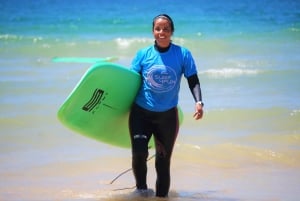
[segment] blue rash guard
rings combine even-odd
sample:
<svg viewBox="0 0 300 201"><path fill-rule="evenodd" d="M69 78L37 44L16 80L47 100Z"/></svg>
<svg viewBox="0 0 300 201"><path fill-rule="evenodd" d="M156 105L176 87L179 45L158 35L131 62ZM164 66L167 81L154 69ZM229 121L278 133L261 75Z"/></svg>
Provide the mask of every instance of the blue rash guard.
<svg viewBox="0 0 300 201"><path fill-rule="evenodd" d="M142 78L142 84L136 97L135 103L145 109L156 112L160 112L165 111L177 106L178 102L178 97L180 86L180 81L183 74L185 78L187 78L197 73L196 65L190 51L183 47L171 43L170 48L165 52L160 52L152 45L138 51L132 63L131 69L141 74Z"/></svg>

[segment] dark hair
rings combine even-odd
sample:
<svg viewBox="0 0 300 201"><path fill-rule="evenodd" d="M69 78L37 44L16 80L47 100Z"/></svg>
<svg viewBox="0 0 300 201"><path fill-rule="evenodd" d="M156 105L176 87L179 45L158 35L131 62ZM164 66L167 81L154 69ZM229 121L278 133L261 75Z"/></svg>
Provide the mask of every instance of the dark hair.
<svg viewBox="0 0 300 201"><path fill-rule="evenodd" d="M170 24L172 33L175 31L173 30L175 30L173 21L169 15L165 14L161 14L157 15L157 16L153 18L153 24L152 22L153 27L152 25L152 30L154 30L155 21L160 18L168 20Z"/></svg>

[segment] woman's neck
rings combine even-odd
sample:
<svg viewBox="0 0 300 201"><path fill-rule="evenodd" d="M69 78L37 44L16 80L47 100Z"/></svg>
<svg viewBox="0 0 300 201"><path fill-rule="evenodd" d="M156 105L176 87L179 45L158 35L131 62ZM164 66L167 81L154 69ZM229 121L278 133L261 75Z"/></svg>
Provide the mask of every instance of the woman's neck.
<svg viewBox="0 0 300 201"><path fill-rule="evenodd" d="M166 52L168 51L171 45L171 43L168 43L170 44L166 47L161 47L157 44L156 40L154 45L155 49L161 53Z"/></svg>

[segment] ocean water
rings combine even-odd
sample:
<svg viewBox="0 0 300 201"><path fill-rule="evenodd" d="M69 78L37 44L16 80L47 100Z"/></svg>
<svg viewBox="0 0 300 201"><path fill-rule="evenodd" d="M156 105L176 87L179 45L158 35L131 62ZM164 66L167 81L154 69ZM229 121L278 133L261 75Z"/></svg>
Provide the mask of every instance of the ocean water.
<svg viewBox="0 0 300 201"><path fill-rule="evenodd" d="M112 184L108 184L117 175L131 166L131 150L109 146L84 137L69 130L59 123L56 117L57 110L90 64L80 63L51 63L52 57L118 57L117 63L128 66L138 49L153 43L151 29L153 17L161 13L168 13L173 19L175 24L174 43L184 46L191 50L197 64L205 106L204 118L200 121L193 121L194 103L185 79L181 80L180 105L185 115L176 145L173 158L171 191L169 200L295 200L299 199L300 171L300 27L300 2L296 0L227 0L155 1L122 0L108 1L101 0L69 1L45 0L36 1L2 0L0 4L0 137L0 200L141 200L130 196L130 190L119 190L134 186L132 173L128 172ZM149 186L154 188L155 178L154 162L149 160ZM154 197L147 200L159 200Z"/></svg>

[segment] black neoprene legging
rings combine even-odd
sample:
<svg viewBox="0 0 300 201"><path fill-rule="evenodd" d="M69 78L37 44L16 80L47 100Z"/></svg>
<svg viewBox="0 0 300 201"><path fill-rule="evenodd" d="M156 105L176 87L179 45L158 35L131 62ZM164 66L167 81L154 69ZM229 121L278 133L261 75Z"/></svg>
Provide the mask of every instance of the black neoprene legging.
<svg viewBox="0 0 300 201"><path fill-rule="evenodd" d="M137 189L147 189L147 160L149 152L148 151L148 143L152 135L154 136L156 153L155 162L155 166L157 174L156 187L156 196L160 197L164 197L168 196L170 185L170 167L171 157L174 145L178 132L178 112L176 107L164 112L154 112L146 110L135 104L134 104L131 110L129 120L129 124L132 146L132 167L136 182Z"/></svg>

